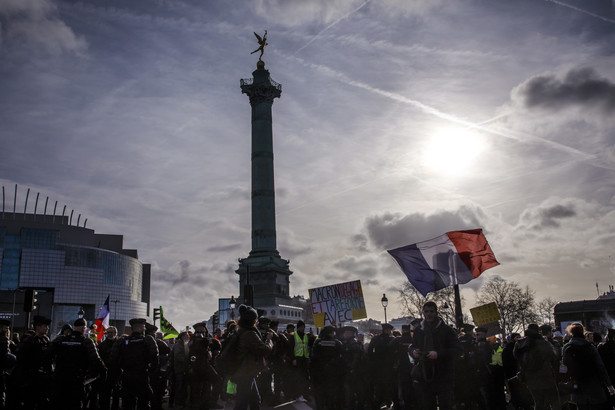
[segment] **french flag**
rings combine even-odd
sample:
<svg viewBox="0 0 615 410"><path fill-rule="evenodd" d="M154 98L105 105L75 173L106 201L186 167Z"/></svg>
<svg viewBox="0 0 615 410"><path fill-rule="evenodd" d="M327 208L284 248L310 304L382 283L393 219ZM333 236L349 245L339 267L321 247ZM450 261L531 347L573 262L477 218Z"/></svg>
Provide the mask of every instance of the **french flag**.
<svg viewBox="0 0 615 410"><path fill-rule="evenodd" d="M101 341L103 337L105 331L109 326L110 311L109 304L109 294L95 322L97 334L97 341Z"/></svg>
<svg viewBox="0 0 615 410"><path fill-rule="evenodd" d="M429 240L387 251L396 260L400 267L414 287L424 296L431 292L447 287L459 284L464 284L477 277L484 271L495 266L499 265L481 229L453 231Z"/></svg>

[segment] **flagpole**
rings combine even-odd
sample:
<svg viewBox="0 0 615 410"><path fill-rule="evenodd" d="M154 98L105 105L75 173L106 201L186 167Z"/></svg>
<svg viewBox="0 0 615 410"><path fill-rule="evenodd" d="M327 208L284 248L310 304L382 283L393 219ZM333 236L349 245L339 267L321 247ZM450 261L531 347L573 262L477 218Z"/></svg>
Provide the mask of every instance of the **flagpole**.
<svg viewBox="0 0 615 410"><path fill-rule="evenodd" d="M455 325L457 329L461 329L463 324L463 316L461 304L460 293L457 275L457 271L456 260L454 256L456 254L451 250L449 250L449 266L451 270L451 274L454 278L453 284L454 292L455 316Z"/></svg>

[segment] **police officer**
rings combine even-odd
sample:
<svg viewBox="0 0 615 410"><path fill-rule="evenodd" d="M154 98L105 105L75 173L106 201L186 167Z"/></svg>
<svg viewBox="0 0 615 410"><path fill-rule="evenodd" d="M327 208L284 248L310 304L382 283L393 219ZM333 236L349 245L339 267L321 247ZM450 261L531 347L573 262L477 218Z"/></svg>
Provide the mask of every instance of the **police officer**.
<svg viewBox="0 0 615 410"><path fill-rule="evenodd" d="M106 373L106 367L99 355L94 341L84 336L87 323L81 318L74 321L72 333L68 336L62 335L52 341L48 352L55 365L55 370L53 374L53 393L52 402L53 408L71 409L82 409L86 395L85 386L98 377Z"/></svg>
<svg viewBox="0 0 615 410"><path fill-rule="evenodd" d="M365 362L364 357L365 354L363 344L356 340L356 336L358 332L357 328L353 326L346 326L342 328L343 334L343 350L344 374L343 380L344 404L344 409L356 409L363 408L366 401L366 394L368 387L365 376L364 367Z"/></svg>
<svg viewBox="0 0 615 410"><path fill-rule="evenodd" d="M119 387L117 380L113 380L108 373L106 378L100 382L100 396L99 403L101 410L117 410L119 407ZM105 339L100 344L98 348L100 357L108 368L111 363L111 353L114 345L117 341L117 327L111 326L105 329Z"/></svg>
<svg viewBox="0 0 615 410"><path fill-rule="evenodd" d="M19 391L17 400L27 409L36 409L47 408L49 405L49 387L51 375L51 362L47 353L49 347L50 341L47 335L51 320L45 317L36 315L33 318L34 328L34 332L24 336L16 351L17 363L15 371L15 383Z"/></svg>
<svg viewBox="0 0 615 410"><path fill-rule="evenodd" d="M192 408L197 408L201 410L209 408L212 395L211 390L212 383L219 382L221 378L217 373L212 365L212 360L213 354L219 352L220 348L220 342L210 336L207 330L205 322L200 322L193 325L195 332L188 345L189 355L189 364L188 377L190 389L190 400Z"/></svg>
<svg viewBox="0 0 615 410"><path fill-rule="evenodd" d="M166 387L166 368L168 364L168 358L170 351L170 349L164 341L156 338L156 332L159 328L152 324L146 323L146 335L154 338L157 345L159 356L158 365L151 368L150 382L151 388L152 386L153 396L151 406L153 410L162 410L162 401Z"/></svg>
<svg viewBox="0 0 615 410"><path fill-rule="evenodd" d="M392 354L389 345L393 338L392 334L393 326L385 322L382 326L382 333L372 338L368 348L368 360L370 364L370 370L374 387L373 409L379 409L382 403L390 404L396 400L393 393L394 391L392 365Z"/></svg>
<svg viewBox="0 0 615 410"><path fill-rule="evenodd" d="M152 397L152 392L149 380L151 369L158 365L158 349L154 338L145 334L146 319L140 318L134 318L129 321L132 331L130 336L122 337L114 344L111 355L111 371L114 378L121 377L122 389L122 405L123 409L133 410L136 406L140 409L150 409L150 401Z"/></svg>
<svg viewBox="0 0 615 410"><path fill-rule="evenodd" d="M409 348L412 343L411 324L404 324L402 327L402 333L401 337L394 338L390 343L390 347L393 357L393 369L395 373L397 385L397 389L403 402L399 407L403 409L409 409L414 408L413 403L413 393L411 373L412 365L409 354Z"/></svg>
<svg viewBox="0 0 615 410"><path fill-rule="evenodd" d="M317 410L336 410L341 408L342 400L341 394L342 390L342 383L341 383L343 364L342 357L343 349L342 342L335 338L335 329L331 326L326 326L322 331L319 337L313 344L310 371L313 390Z"/></svg>

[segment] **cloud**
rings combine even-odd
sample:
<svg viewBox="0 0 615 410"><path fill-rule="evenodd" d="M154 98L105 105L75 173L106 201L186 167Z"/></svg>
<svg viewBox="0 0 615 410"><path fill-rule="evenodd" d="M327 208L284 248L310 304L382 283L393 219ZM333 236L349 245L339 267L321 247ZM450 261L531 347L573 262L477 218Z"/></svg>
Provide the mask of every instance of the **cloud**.
<svg viewBox="0 0 615 410"><path fill-rule="evenodd" d="M48 0L3 0L0 4L0 24L1 28L0 45L9 44L19 48L23 44L42 49L53 54L59 54L66 51L73 52L81 52L87 48L87 43L84 38L76 35L57 15L57 7Z"/></svg>
<svg viewBox="0 0 615 410"><path fill-rule="evenodd" d="M529 79L513 90L513 97L520 100L527 109L539 108L547 110L556 111L572 106L578 107L599 108L604 115L612 114L615 110L615 83L608 79L599 75L592 67L574 69L565 74L563 78L559 78L554 74L542 74Z"/></svg>
<svg viewBox="0 0 615 410"><path fill-rule="evenodd" d="M383 250L410 244L435 237L449 231L482 227L486 218L484 212L477 207L469 205L463 205L454 211L444 210L438 211L431 214L417 213L407 215L387 213L368 217L365 221L365 229L371 243L376 247Z"/></svg>

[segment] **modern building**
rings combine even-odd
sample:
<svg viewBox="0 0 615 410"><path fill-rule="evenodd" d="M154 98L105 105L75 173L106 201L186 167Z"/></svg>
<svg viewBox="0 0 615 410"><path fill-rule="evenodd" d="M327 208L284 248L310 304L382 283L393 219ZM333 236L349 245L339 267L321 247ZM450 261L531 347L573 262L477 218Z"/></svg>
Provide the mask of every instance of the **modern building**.
<svg viewBox="0 0 615 410"><path fill-rule="evenodd" d="M31 316L39 314L52 319L50 333L55 335L65 323L73 323L81 310L88 323L94 323L108 295L110 300L110 324L116 326L121 333L131 317L149 317L150 306L151 265L142 263L138 258L137 250L123 248L123 236L96 233L91 229L85 227L87 220L79 227L79 217L76 225L72 225L72 216L46 215L36 214L36 204L34 213L26 213L27 201L23 213L5 212L4 202L0 219L0 317L12 319L14 331L22 332ZM28 289L37 291L35 309L31 314L24 312L24 297Z"/></svg>

